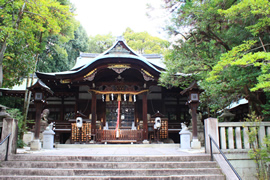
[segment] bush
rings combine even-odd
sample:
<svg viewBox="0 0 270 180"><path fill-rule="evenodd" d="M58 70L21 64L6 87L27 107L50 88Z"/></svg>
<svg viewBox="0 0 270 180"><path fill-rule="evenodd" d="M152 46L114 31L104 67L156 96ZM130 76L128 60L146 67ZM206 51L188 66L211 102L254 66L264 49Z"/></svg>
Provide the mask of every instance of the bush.
<svg viewBox="0 0 270 180"><path fill-rule="evenodd" d="M251 148L249 151L249 156L255 161L257 168L257 175L256 175L258 180L264 180L269 178L267 163L270 162L270 135L269 135L264 138L263 145L258 139L258 132L262 118L256 116L255 112L251 113L253 114L248 115L248 118L246 118L246 121L252 123L253 127L249 128L248 137L249 135L249 141Z"/></svg>
<svg viewBox="0 0 270 180"><path fill-rule="evenodd" d="M20 135L23 130L23 132L26 130L22 129L23 120L23 116L19 109L9 109L8 108L7 113L9 113L11 117L17 120L18 120L18 132L17 147L22 148L26 145L23 141L22 139L24 138L20 137Z"/></svg>

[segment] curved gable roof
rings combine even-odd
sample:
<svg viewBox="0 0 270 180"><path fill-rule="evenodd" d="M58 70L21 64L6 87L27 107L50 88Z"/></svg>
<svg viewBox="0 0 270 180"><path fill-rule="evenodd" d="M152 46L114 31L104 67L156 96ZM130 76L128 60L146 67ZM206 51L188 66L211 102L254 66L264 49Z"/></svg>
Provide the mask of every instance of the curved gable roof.
<svg viewBox="0 0 270 180"><path fill-rule="evenodd" d="M36 72L36 75L40 78L53 78L60 79L69 78L70 76L83 75L88 73L89 69L97 64L102 64L107 59L113 59L130 60L135 64L145 65L149 70L156 74L160 74L161 72L160 70L156 66L149 62L146 58L139 54L138 54L127 45L123 38L124 37L118 37L117 41L115 42L113 46L103 53L93 58L88 54L89 59L87 64L83 64L80 66L75 67L69 71L60 72L52 73L46 73ZM81 56L83 55L82 53Z"/></svg>

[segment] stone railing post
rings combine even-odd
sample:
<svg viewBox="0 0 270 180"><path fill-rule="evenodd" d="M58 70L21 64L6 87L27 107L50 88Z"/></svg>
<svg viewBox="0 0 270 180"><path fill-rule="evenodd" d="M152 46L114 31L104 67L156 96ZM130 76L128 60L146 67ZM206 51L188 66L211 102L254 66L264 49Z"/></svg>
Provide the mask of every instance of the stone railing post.
<svg viewBox="0 0 270 180"><path fill-rule="evenodd" d="M9 144L9 154L15 154L17 149L17 142L18 126L18 121L10 117L7 117L3 119L3 125L1 139L2 137L1 142L6 136L11 133ZM4 147L6 147L5 145Z"/></svg>
<svg viewBox="0 0 270 180"><path fill-rule="evenodd" d="M212 135L211 136L215 141L219 147L219 140L218 123L218 119L216 118L209 118L204 120L205 130L205 145L206 153L210 153L210 140L208 135ZM219 152L215 146L216 145L212 144L213 152L213 153L217 153Z"/></svg>

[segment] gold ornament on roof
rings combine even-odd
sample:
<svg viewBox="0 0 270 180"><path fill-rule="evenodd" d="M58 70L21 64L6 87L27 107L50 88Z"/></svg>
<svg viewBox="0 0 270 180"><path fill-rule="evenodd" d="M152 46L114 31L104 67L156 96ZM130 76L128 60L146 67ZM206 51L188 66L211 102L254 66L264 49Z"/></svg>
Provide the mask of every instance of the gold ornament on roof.
<svg viewBox="0 0 270 180"><path fill-rule="evenodd" d="M90 76L96 72L97 71L96 67L95 69L91 71L87 74L83 77L86 78Z"/></svg>
<svg viewBox="0 0 270 180"><path fill-rule="evenodd" d="M112 69L113 68L126 68L126 69L130 68L130 64L108 64L108 68Z"/></svg>
<svg viewBox="0 0 270 180"><path fill-rule="evenodd" d="M117 73L120 74L127 69L131 68L130 67L130 64L110 64L109 63L108 68L113 70Z"/></svg>
<svg viewBox="0 0 270 180"><path fill-rule="evenodd" d="M152 78L154 78L154 76L152 75L147 71L143 69L140 70L142 71L148 76Z"/></svg>
<svg viewBox="0 0 270 180"><path fill-rule="evenodd" d="M59 81L61 82L59 83L66 84L71 82L71 79L64 79Z"/></svg>

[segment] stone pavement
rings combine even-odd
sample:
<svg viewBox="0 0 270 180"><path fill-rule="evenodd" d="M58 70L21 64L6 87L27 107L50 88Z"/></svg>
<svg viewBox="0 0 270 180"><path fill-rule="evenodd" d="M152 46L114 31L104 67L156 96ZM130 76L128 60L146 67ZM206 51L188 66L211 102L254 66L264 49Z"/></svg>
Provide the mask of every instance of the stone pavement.
<svg viewBox="0 0 270 180"><path fill-rule="evenodd" d="M18 149L17 152L19 154L26 154L24 153L43 156L61 155L66 156L103 156L107 156L118 155L116 156L138 155L140 156L145 155L153 155L158 156L171 155L175 156L175 155L179 156L184 155L194 155L205 154L205 148L197 149L183 149L179 148L179 144L120 144L65 144L59 144L53 149L42 149L39 151L31 151L29 147L26 147L22 149Z"/></svg>

